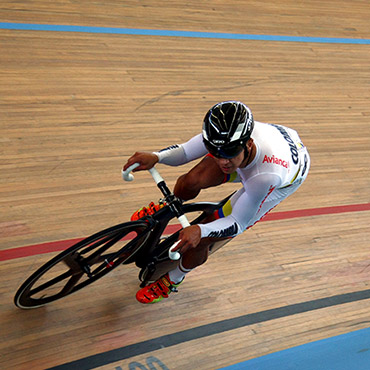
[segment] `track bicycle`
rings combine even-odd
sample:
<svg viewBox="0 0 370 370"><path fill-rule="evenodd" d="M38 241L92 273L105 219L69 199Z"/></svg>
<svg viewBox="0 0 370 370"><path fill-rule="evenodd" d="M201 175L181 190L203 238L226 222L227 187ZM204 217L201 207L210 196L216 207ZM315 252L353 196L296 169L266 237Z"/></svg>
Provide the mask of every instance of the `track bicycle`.
<svg viewBox="0 0 370 370"><path fill-rule="evenodd" d="M177 218L183 228L206 221L211 214L225 204L232 194L218 203L206 202L183 203L174 196L157 170L153 167L149 171L164 197L165 206L152 215L144 217L136 221L125 222L101 231L75 244L57 255L38 269L20 286L14 298L14 302L17 307L24 309L37 308L67 296L91 284L119 266L134 263L140 269L139 277L141 288L154 281L177 266L179 262L180 254L172 251L178 240L180 229L171 235L165 235L165 230L170 221ZM121 174L126 181L132 181L134 176L130 173L140 164L136 163ZM211 254L225 244L229 240L221 240L209 246Z"/></svg>

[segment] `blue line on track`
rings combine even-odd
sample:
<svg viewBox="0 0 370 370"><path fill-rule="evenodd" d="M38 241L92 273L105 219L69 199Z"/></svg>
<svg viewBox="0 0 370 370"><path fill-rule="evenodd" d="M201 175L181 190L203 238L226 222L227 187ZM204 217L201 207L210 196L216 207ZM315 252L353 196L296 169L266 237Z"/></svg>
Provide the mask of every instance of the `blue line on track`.
<svg viewBox="0 0 370 370"><path fill-rule="evenodd" d="M218 370L319 370L366 370L370 369L370 329L368 328L322 340L310 343L267 355L223 368Z"/></svg>
<svg viewBox="0 0 370 370"><path fill-rule="evenodd" d="M231 33L205 32L194 32L188 31L166 30L142 29L119 28L78 26L64 25L30 24L16 23L0 22L0 29L17 30L43 31L66 32L79 32L86 33L109 34L137 35L152 36L176 37L195 38L228 39L237 40L275 41L290 42L328 43L343 44L361 44L370 45L370 39L344 38L309 37L292 36L270 35L237 34Z"/></svg>

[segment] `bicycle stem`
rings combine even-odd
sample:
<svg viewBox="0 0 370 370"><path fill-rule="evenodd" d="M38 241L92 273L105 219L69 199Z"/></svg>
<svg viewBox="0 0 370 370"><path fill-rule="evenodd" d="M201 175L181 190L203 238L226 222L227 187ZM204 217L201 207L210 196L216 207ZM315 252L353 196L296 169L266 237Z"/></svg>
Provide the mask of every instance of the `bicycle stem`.
<svg viewBox="0 0 370 370"><path fill-rule="evenodd" d="M176 216L180 223L183 228L190 226L190 224L186 216L183 212L179 203L180 202L173 194L169 189L166 184L164 180L156 168L152 167L149 171L151 175L156 183L158 187L164 196L167 203ZM135 163L126 169L126 171L122 171L122 176L125 181L134 181L134 176L130 173L141 164ZM179 240L172 245L169 250L169 258L173 260L177 260L181 258L180 252L173 252L172 249L176 247L180 240Z"/></svg>

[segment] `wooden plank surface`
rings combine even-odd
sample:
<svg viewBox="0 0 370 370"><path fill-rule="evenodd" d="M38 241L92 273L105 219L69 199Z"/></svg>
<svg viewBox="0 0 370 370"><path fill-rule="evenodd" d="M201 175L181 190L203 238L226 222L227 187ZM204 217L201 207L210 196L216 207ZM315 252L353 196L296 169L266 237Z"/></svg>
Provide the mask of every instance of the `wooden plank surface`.
<svg viewBox="0 0 370 370"><path fill-rule="evenodd" d="M370 203L369 179L370 131L369 49L367 45L275 42L4 30L0 29L0 112L1 138L0 217L1 251L38 244L83 237L104 228L127 220L134 210L158 198L159 194L148 174L139 173L134 183L126 184L121 181L120 168L134 150L156 150L174 143L181 143L199 132L204 114L213 103L228 99L240 99L250 106L257 120L287 125L297 130L310 151L313 166L305 184L273 212ZM199 327L249 315L302 303L369 290L369 211L354 212L261 222L215 254L207 264L191 273L177 295L165 302L149 307L138 304L134 297L138 287L137 270L133 265L118 269L91 287L44 308L28 311L17 310L11 303L16 290L28 275L55 254L34 255L0 262L1 367L12 369L43 369L136 344L143 353L99 367L127 369L134 361L144 364L148 357L155 356L170 369L215 369L294 346L368 327L369 300L361 300L264 321L153 351L145 350L144 342L190 329L195 335ZM206 3L114 1L106 2L3 2L0 13L3 22L65 24L95 26L330 37L370 38L367 2L335 0L331 2L231 2L211 1ZM216 201L238 187L235 183L203 192L198 199ZM158 166L171 187L180 174L192 167L188 165L176 168Z"/></svg>

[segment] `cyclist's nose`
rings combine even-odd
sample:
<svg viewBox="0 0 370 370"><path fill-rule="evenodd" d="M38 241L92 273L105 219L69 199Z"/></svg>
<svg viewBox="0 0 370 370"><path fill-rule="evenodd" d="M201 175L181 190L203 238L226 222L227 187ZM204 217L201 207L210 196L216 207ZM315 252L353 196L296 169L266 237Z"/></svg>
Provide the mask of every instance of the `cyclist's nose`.
<svg viewBox="0 0 370 370"><path fill-rule="evenodd" d="M222 164L226 164L230 163L231 160L227 158L219 158L219 163Z"/></svg>

